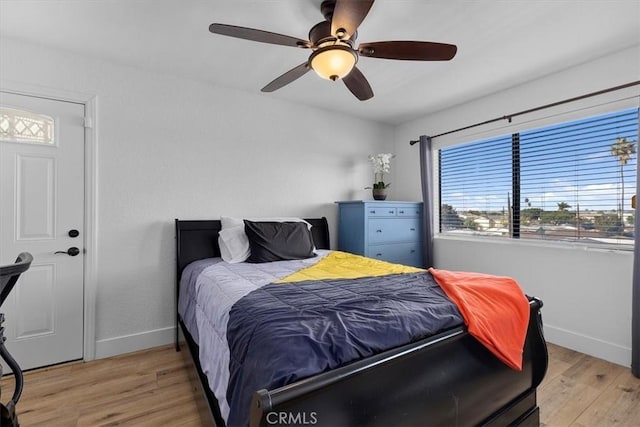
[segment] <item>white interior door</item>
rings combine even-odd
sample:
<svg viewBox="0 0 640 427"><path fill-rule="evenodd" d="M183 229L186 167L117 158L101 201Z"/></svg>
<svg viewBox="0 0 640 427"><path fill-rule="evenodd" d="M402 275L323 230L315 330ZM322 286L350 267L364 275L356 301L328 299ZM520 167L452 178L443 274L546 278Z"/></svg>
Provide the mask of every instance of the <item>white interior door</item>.
<svg viewBox="0 0 640 427"><path fill-rule="evenodd" d="M31 268L24 273L0 310L6 315L5 328L6 346L23 370L83 358L83 308L84 220L84 105L0 92L0 211L0 265L12 263L20 252L29 251L34 258Z"/></svg>

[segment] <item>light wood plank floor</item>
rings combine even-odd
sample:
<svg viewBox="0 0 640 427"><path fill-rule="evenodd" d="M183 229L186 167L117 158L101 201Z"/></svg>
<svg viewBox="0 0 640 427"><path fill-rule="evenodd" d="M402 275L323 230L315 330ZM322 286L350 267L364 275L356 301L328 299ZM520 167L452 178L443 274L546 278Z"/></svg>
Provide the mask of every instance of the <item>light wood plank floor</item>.
<svg viewBox="0 0 640 427"><path fill-rule="evenodd" d="M154 426L163 425L196 427L202 425L196 403L198 392L190 381L192 372L185 357L189 353L185 350L177 354L171 345L141 352L85 363L73 363L25 373L25 389L18 406L21 427L40 426ZM569 426L573 427L640 426L640 379L633 377L629 369L549 344L550 363L548 373L539 389L538 398L541 411L541 426L556 427ZM2 380L3 403L13 390L13 382L8 376Z"/></svg>

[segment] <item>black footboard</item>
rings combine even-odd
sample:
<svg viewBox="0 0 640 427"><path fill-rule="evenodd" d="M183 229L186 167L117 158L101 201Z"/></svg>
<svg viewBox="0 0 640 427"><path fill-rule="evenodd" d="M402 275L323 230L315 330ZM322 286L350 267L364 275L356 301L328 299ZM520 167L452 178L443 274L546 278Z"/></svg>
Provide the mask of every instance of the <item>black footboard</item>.
<svg viewBox="0 0 640 427"><path fill-rule="evenodd" d="M383 353L275 390L260 390L254 396L251 412L251 426L309 424L320 426L362 426L414 425L418 426L485 425L537 425L538 415L535 391L545 374L548 362L546 348L542 333L539 309L543 304L534 298L530 303L531 314L524 356L523 370L519 372L507 367L461 328Z"/></svg>

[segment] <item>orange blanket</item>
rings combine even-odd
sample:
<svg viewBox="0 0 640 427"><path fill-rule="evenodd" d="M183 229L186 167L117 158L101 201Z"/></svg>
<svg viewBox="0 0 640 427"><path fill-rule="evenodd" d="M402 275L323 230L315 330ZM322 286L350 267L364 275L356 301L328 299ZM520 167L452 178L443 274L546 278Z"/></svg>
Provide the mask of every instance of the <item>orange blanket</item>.
<svg viewBox="0 0 640 427"><path fill-rule="evenodd" d="M516 281L512 278L488 275L479 273L455 272L430 268L429 271L439 285L450 298L455 302L464 318L470 334L478 340L502 361L513 369L522 370L522 354L529 321L530 309L527 298Z"/></svg>

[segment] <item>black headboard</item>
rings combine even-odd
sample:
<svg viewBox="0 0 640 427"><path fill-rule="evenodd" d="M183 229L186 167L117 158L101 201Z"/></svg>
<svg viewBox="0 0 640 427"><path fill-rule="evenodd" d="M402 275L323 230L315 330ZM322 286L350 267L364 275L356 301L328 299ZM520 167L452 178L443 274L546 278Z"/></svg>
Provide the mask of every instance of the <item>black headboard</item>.
<svg viewBox="0 0 640 427"><path fill-rule="evenodd" d="M179 350L178 321L179 323L178 305L181 274L187 265L196 260L215 257L220 257L220 251L218 243L218 236L221 226L221 220L183 220L175 219L176 247L176 340L176 350ZM326 217L320 218L304 219L312 225L312 233L315 246L319 249L330 249L330 243L328 223Z"/></svg>
<svg viewBox="0 0 640 427"><path fill-rule="evenodd" d="M176 277L179 282L182 272L188 264L196 260L215 257L220 257L220 252L218 242L218 234L221 228L221 224L220 220L183 220L175 219L176 245L176 257L177 261L176 270ZM304 219L312 225L311 230L316 248L321 249L329 249L330 245L329 230L326 218Z"/></svg>

